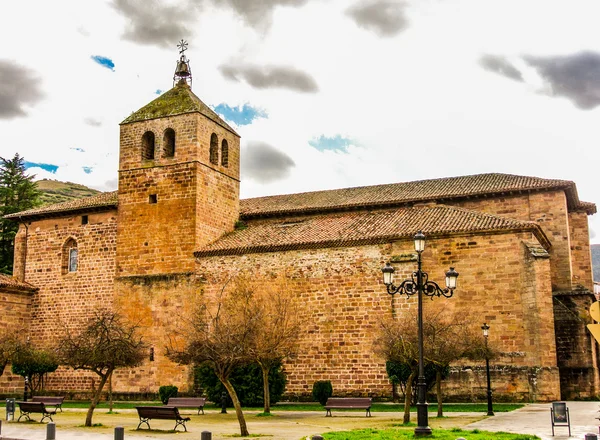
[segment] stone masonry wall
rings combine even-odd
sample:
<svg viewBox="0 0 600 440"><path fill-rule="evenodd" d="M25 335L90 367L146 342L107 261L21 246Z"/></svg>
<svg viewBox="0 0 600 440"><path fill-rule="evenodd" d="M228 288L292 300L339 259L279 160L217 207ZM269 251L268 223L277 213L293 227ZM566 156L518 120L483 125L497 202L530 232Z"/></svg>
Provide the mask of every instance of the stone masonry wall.
<svg viewBox="0 0 600 440"><path fill-rule="evenodd" d="M557 190L520 195L509 195L492 198L474 199L455 204L466 208L522 220L534 221L539 224L552 244L550 251L552 272L552 285L554 290L570 290L572 278L570 232L566 198L564 191Z"/></svg>
<svg viewBox="0 0 600 440"><path fill-rule="evenodd" d="M33 293L26 293L0 288L0 331L4 334L8 333L17 334L22 334L28 331L31 320L31 305ZM19 376L11 374L10 369L10 364L5 369L4 373L0 378L0 389L3 393L7 393L12 395L23 391L24 383L23 379Z"/></svg>
<svg viewBox="0 0 600 440"><path fill-rule="evenodd" d="M591 251L589 241L589 228L586 212L571 212L569 215L569 220L571 243L571 248L573 272L573 278L572 282L574 287L581 286L593 292L593 277L591 255Z"/></svg>
<svg viewBox="0 0 600 440"><path fill-rule="evenodd" d="M181 115L121 125L117 276L188 272L193 270L194 263L193 252L201 246L220 237L223 233L232 230L239 215L239 137L198 113ZM213 133L217 135L219 142L219 155L222 140L227 140L229 153L227 167L220 162L214 164L209 161L210 138ZM153 131L157 140L155 158L151 160L141 160L142 136L147 131ZM175 153L173 158L162 157L162 133L168 128L175 130Z"/></svg>
<svg viewBox="0 0 600 440"><path fill-rule="evenodd" d="M30 340L33 345L41 347L52 347L63 332L68 329L77 329L100 308L111 308L113 303L113 284L115 268L116 238L116 211L88 213L88 224L83 225L81 215L39 220L28 224L27 244L27 261L25 267L25 280L35 286L39 287L39 291L32 295L30 334ZM48 376L47 389L54 390L89 389L92 380L90 375L61 368ZM68 239L73 239L77 242L78 256L78 271L69 273L64 270L65 252L64 246ZM25 243L26 228L21 224L17 239ZM0 386L0 391L5 392L10 390Z"/></svg>
<svg viewBox="0 0 600 440"><path fill-rule="evenodd" d="M412 253L412 242L397 242L387 245L251 254L241 256L204 258L199 260L197 275L207 280L205 291L210 294L218 290L226 278L237 271L249 270L262 279L285 270L291 286L308 306L305 317L306 330L298 358L285 365L289 375L287 394L299 396L308 396L315 380L330 379L336 395L388 395L390 387L386 375L383 361L372 354L372 343L379 319L391 312L390 300L381 281L380 267L393 256ZM527 255L523 240L533 240L530 234L505 234L431 239L423 256L425 269L433 279L443 283L443 274L451 264L460 272L459 287L453 298L425 301L425 307L443 307L451 311L463 313L468 310L478 328L486 320L494 330L489 342L511 357L503 360L515 370L514 399L530 400L532 395L542 400L558 399L559 389L554 336L548 260L540 264L539 287L523 275L523 266L538 264ZM415 262L396 264L398 280L408 276L415 268ZM416 300L396 296L393 301L398 311L415 306ZM544 370L543 380L536 380L533 395L530 384L530 372ZM544 328L536 335L527 330L542 322ZM471 391L456 389L451 393L458 397Z"/></svg>
<svg viewBox="0 0 600 440"><path fill-rule="evenodd" d="M556 326L558 360L560 368L562 394L560 399L587 398L594 398L598 392L598 374L597 369L598 361L595 341L586 328L586 324L591 323L591 319L589 315L589 307L595 300L593 294L584 291L580 293L574 292L570 294L554 294L554 311Z"/></svg>

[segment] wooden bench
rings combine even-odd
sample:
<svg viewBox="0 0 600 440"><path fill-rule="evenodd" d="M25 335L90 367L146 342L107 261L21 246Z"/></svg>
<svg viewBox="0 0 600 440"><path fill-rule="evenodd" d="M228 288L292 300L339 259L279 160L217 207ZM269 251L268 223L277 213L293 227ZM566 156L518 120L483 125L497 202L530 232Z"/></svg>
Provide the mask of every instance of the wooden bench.
<svg viewBox="0 0 600 440"><path fill-rule="evenodd" d="M366 409L366 416L370 418L371 414L370 410L372 403L372 398L328 398L325 406L326 410L326 416L332 416L331 409Z"/></svg>
<svg viewBox="0 0 600 440"><path fill-rule="evenodd" d="M40 422L44 422L44 419L48 418L53 422L52 415L56 415L56 410L52 411L47 410L43 402L30 402L17 401L16 403L19 405L20 415L17 421L20 421L21 417L26 417L27 420L31 421L30 414L33 413L39 413L43 416Z"/></svg>
<svg viewBox="0 0 600 440"><path fill-rule="evenodd" d="M150 430L149 419L154 419L175 420L176 423L174 429L176 431L178 426L183 426L185 431L187 432L185 422L190 420L189 416L184 418L180 415L177 407L169 406L145 406L141 407L136 407L140 421L137 428L138 430L144 422Z"/></svg>
<svg viewBox="0 0 600 440"><path fill-rule="evenodd" d="M32 403L33 402L41 402L45 404L45 405L49 405L54 406L56 410L61 410L59 411L63 412L62 407L65 397L45 396L35 396L31 398Z"/></svg>
<svg viewBox="0 0 600 440"><path fill-rule="evenodd" d="M168 399L167 406L173 406L179 408L198 408L198 416L201 411L204 415L203 407L205 406L206 398L188 397L173 397Z"/></svg>

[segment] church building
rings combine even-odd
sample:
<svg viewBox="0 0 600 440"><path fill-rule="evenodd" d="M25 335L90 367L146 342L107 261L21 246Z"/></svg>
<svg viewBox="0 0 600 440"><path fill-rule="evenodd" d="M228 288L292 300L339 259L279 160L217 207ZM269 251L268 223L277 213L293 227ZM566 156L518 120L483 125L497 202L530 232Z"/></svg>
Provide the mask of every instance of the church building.
<svg viewBox="0 0 600 440"><path fill-rule="evenodd" d="M412 236L422 230L427 240L422 262L431 279L441 281L451 265L461 274L453 298L435 298L449 309L470 315L478 329L485 321L490 327L489 340L500 353L491 363L494 399L514 401L544 401L596 397L600 390L597 345L584 326L591 321L587 311L594 299L587 215L596 213L596 205L580 201L574 181L493 173L245 199L240 200L240 135L192 92L190 66L182 52L172 89L121 121L118 191L7 215L20 225L15 241L14 277L0 276L0 327L25 328L35 346L51 346L65 328L74 328L103 306L138 319L151 349L147 361L137 369L115 371L114 392L144 395L157 392L161 385L177 385L182 393L193 390L190 368L172 363L165 355L165 344L184 309L199 292L215 293L235 274L246 270L267 281L274 273L287 273L290 286L307 306L302 318L306 325L298 356L284 364L288 376L287 395L296 398L309 397L315 380L331 380L335 396L391 397L384 360L373 354L374 329L391 308L416 307L416 297L388 296L380 268L390 261L398 277L407 278L417 268ZM486 396L485 363L455 365L444 389L450 399L472 400ZM94 375L61 368L47 377L47 391L75 395L89 392ZM0 394L22 392L23 382L7 371L0 378Z"/></svg>

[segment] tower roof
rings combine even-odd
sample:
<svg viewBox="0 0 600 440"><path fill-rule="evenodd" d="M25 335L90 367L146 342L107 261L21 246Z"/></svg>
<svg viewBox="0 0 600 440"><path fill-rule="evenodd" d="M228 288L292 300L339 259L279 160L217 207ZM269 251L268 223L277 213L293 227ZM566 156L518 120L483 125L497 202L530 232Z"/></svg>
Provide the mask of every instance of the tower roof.
<svg viewBox="0 0 600 440"><path fill-rule="evenodd" d="M120 125L148 120L196 112L201 114L237 136L239 136L231 126L230 126L219 116L196 96L185 82L181 81L168 91L135 112L122 121Z"/></svg>

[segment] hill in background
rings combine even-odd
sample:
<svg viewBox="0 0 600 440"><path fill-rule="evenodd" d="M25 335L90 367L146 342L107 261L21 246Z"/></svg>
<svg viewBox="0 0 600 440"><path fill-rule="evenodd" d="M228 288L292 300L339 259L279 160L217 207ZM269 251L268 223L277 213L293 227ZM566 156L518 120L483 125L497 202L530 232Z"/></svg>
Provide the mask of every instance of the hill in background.
<svg viewBox="0 0 600 440"><path fill-rule="evenodd" d="M97 190L86 187L86 186L69 182L62 182L54 180L43 179L35 182L42 193L41 198L43 205L53 204L95 195L101 192Z"/></svg>
<svg viewBox="0 0 600 440"><path fill-rule="evenodd" d="M592 261L593 273L593 277L594 281L599 282L600 282L600 244L592 244L591 247Z"/></svg>

